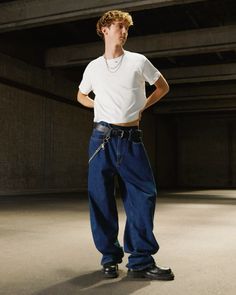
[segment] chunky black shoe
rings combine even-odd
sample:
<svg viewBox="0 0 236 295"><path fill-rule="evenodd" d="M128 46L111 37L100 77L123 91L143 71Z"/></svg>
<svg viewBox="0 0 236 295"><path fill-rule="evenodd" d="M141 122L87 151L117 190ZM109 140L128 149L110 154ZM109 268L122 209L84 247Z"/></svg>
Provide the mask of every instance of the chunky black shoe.
<svg viewBox="0 0 236 295"><path fill-rule="evenodd" d="M102 271L104 275L105 278L117 278L119 274L118 273L118 265L113 263L107 263L103 265L103 267Z"/></svg>
<svg viewBox="0 0 236 295"><path fill-rule="evenodd" d="M129 269L127 275L130 278L136 278L134 279L142 278L146 278L154 280L174 280L174 275L171 269L158 266L155 263L154 265L147 268L143 270L139 270Z"/></svg>

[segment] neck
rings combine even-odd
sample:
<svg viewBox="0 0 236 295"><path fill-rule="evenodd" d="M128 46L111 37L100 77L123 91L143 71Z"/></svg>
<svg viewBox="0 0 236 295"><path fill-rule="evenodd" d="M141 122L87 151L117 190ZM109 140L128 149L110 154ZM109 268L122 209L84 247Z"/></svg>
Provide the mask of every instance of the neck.
<svg viewBox="0 0 236 295"><path fill-rule="evenodd" d="M105 50L104 57L107 59L111 59L121 56L124 52L124 51L123 47L119 45L115 45L105 44Z"/></svg>

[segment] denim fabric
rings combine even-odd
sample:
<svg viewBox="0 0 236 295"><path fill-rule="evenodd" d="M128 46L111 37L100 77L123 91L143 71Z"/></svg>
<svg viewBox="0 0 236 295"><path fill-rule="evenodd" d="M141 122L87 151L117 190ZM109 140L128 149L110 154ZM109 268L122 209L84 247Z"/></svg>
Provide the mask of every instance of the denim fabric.
<svg viewBox="0 0 236 295"><path fill-rule="evenodd" d="M155 209L156 197L156 186L145 148L141 139L122 138L118 136L111 136L104 149L101 149L89 164L88 187L89 194L90 214L91 225L93 237L96 247L102 254L101 265L110 262L121 263L125 252L130 254L128 260L127 268L135 269L143 269L155 263L152 255L158 251L159 247L153 233L153 221ZM114 179L114 175L118 175L120 190L121 188L122 198L127 216L124 237L124 252L118 241L118 216L115 198ZM96 150L102 143L105 136L104 132L93 129L89 147L89 158L93 155ZM135 129L135 127L119 127L103 122L99 122L105 126L127 130Z"/></svg>

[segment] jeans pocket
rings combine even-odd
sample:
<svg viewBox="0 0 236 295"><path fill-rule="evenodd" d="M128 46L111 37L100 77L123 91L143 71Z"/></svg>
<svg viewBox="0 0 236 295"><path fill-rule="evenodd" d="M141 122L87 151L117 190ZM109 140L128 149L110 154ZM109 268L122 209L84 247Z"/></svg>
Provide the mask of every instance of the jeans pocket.
<svg viewBox="0 0 236 295"><path fill-rule="evenodd" d="M143 143L142 139L137 139L135 140L131 140L132 144L136 145L143 144Z"/></svg>
<svg viewBox="0 0 236 295"><path fill-rule="evenodd" d="M106 134L104 131L100 131L95 129L93 129L92 136L91 135L91 140L100 140L104 139L104 138Z"/></svg>
<svg viewBox="0 0 236 295"><path fill-rule="evenodd" d="M129 139L133 144L141 144L143 143L142 138L142 131L140 130L135 130L131 135Z"/></svg>

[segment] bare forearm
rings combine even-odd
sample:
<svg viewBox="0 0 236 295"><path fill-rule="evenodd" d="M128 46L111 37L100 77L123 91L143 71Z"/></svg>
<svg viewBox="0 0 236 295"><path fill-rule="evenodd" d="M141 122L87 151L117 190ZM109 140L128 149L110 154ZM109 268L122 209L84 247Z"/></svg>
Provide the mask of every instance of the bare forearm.
<svg viewBox="0 0 236 295"><path fill-rule="evenodd" d="M149 107L157 102L163 97L167 94L168 90L167 89L165 90L157 88L147 99L146 102L144 109L148 108Z"/></svg>
<svg viewBox="0 0 236 295"><path fill-rule="evenodd" d="M94 100L92 99L87 95L85 95L80 92L78 92L77 99L77 101L83 105L84 106L90 108L94 108Z"/></svg>
<svg viewBox="0 0 236 295"><path fill-rule="evenodd" d="M146 100L146 102L142 110L140 111L139 116L139 121L141 121L142 113L143 111L149 107L157 102L164 96L169 92L169 86L167 82L163 76L161 75L159 79L155 82L156 89Z"/></svg>
<svg viewBox="0 0 236 295"><path fill-rule="evenodd" d="M157 102L164 96L169 92L169 86L167 82L163 76L161 75L157 81L155 83L156 88L154 92L147 98L146 103L144 109L145 109L149 107Z"/></svg>

